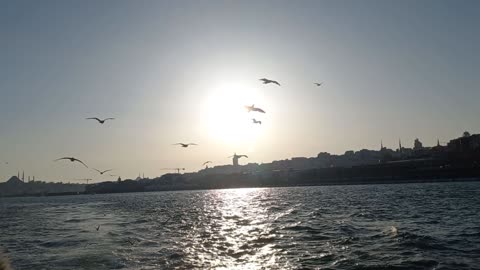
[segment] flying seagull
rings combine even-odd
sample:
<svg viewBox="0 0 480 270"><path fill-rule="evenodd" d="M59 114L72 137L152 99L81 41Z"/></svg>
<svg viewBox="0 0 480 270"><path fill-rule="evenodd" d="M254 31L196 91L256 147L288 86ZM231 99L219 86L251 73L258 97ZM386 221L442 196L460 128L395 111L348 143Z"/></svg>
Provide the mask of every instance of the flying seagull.
<svg viewBox="0 0 480 270"><path fill-rule="evenodd" d="M259 108L256 108L254 104L251 105L253 106L245 106L245 108L246 108L248 112L254 111L255 112L265 113L265 111Z"/></svg>
<svg viewBox="0 0 480 270"><path fill-rule="evenodd" d="M210 163L212 163L212 161L207 161L203 163L202 166L204 166Z"/></svg>
<svg viewBox="0 0 480 270"><path fill-rule="evenodd" d="M237 155L236 153L233 155L226 158L233 158L231 157L236 158L240 158L244 157L248 158L248 156L246 155Z"/></svg>
<svg viewBox="0 0 480 270"><path fill-rule="evenodd" d="M100 227L100 226L99 224L96 228L96 231L99 231Z"/></svg>
<svg viewBox="0 0 480 270"><path fill-rule="evenodd" d="M252 118L253 123L256 124L260 124L261 126L262 122L258 120L257 120L254 118Z"/></svg>
<svg viewBox="0 0 480 270"><path fill-rule="evenodd" d="M104 124L105 122L105 121L109 120L113 120L116 118L107 118L103 119L103 120L96 117L91 117L89 118L85 118L88 120L97 120L100 124Z"/></svg>
<svg viewBox="0 0 480 270"><path fill-rule="evenodd" d="M112 169L108 169L108 170L101 171L95 168L92 169L98 172L102 175L107 172L112 171Z"/></svg>
<svg viewBox="0 0 480 270"><path fill-rule="evenodd" d="M315 82L314 84L317 86L321 86L323 83L324 82L319 83Z"/></svg>
<svg viewBox="0 0 480 270"><path fill-rule="evenodd" d="M76 161L82 164L87 168L89 167L85 164L85 163L78 159L73 157L62 157L64 158L60 158L53 161L66 160L71 160L69 161L74 162Z"/></svg>
<svg viewBox="0 0 480 270"><path fill-rule="evenodd" d="M264 83L262 84L271 84L269 83L278 84L276 85L280 86L280 83L278 81L272 80L265 78L261 78L263 79L258 79Z"/></svg>
<svg viewBox="0 0 480 270"><path fill-rule="evenodd" d="M181 145L181 147L186 148L190 146L191 145L198 145L194 143L177 143L172 145Z"/></svg>

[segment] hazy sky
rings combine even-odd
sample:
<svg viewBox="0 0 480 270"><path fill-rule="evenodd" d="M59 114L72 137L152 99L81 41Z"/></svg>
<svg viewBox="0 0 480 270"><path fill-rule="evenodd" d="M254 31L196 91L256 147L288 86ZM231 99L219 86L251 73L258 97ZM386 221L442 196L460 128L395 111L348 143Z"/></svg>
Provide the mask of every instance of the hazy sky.
<svg viewBox="0 0 480 270"><path fill-rule="evenodd" d="M480 1L356 1L53 1L0 1L0 182L20 170L41 179L71 181L82 178L100 179L95 172L69 162L51 162L58 157L76 156L97 169L113 169L124 178L136 177L140 171L151 177L167 173L161 168L184 167L189 171L197 171L205 160L212 160L216 164L231 163L226 157L236 152L250 155L248 162L266 162L298 156L315 156L320 152L342 153L346 150L377 149L382 138L385 146L395 148L400 137L406 147L417 137L427 145L457 137L465 130L475 133L480 132L480 15ZM84 118L92 116L118 118L102 126ZM247 113L242 106L252 104L267 110L265 115ZM257 80L264 77L277 79L283 86L263 85ZM199 146L186 149L170 145L177 142L196 142ZM251 115L263 121L261 126L251 124ZM325 82L322 87L313 86L314 81Z"/></svg>

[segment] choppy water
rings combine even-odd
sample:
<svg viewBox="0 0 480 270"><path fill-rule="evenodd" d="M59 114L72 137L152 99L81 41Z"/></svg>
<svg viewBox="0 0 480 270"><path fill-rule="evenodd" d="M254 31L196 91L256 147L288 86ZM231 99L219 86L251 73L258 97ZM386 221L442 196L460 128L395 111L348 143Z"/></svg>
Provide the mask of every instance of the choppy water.
<svg viewBox="0 0 480 270"><path fill-rule="evenodd" d="M449 184L423 184L247 189L120 194L81 196L0 199L0 245L7 249L16 269L197 269L201 268L232 269L480 269L480 183L453 183Z"/></svg>

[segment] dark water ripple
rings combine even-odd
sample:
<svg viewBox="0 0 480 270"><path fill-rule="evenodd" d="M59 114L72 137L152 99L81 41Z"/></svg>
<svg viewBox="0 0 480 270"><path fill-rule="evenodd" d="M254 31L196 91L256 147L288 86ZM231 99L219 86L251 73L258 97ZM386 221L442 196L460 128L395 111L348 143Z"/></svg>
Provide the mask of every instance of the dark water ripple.
<svg viewBox="0 0 480 270"><path fill-rule="evenodd" d="M18 198L0 199L0 244L8 253L16 269L480 269L480 183L453 183L449 184L421 184L254 189L145 193L35 198Z"/></svg>

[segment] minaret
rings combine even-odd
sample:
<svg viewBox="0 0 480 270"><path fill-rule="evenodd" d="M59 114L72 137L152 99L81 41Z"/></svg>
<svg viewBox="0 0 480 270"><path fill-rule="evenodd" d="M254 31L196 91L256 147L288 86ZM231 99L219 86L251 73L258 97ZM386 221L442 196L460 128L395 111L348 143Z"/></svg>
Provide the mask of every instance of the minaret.
<svg viewBox="0 0 480 270"><path fill-rule="evenodd" d="M439 139L437 139L437 147L438 147L442 146L440 144Z"/></svg>
<svg viewBox="0 0 480 270"><path fill-rule="evenodd" d="M381 140L381 146L380 150L383 150L384 149L383 144L383 140Z"/></svg>
<svg viewBox="0 0 480 270"><path fill-rule="evenodd" d="M20 175L18 170L17 177L19 179L20 179Z"/></svg>
<svg viewBox="0 0 480 270"><path fill-rule="evenodd" d="M22 179L23 183L25 179L24 176L24 171L22 171Z"/></svg>
<svg viewBox="0 0 480 270"><path fill-rule="evenodd" d="M401 139L399 139L399 152L402 152L402 148Z"/></svg>

